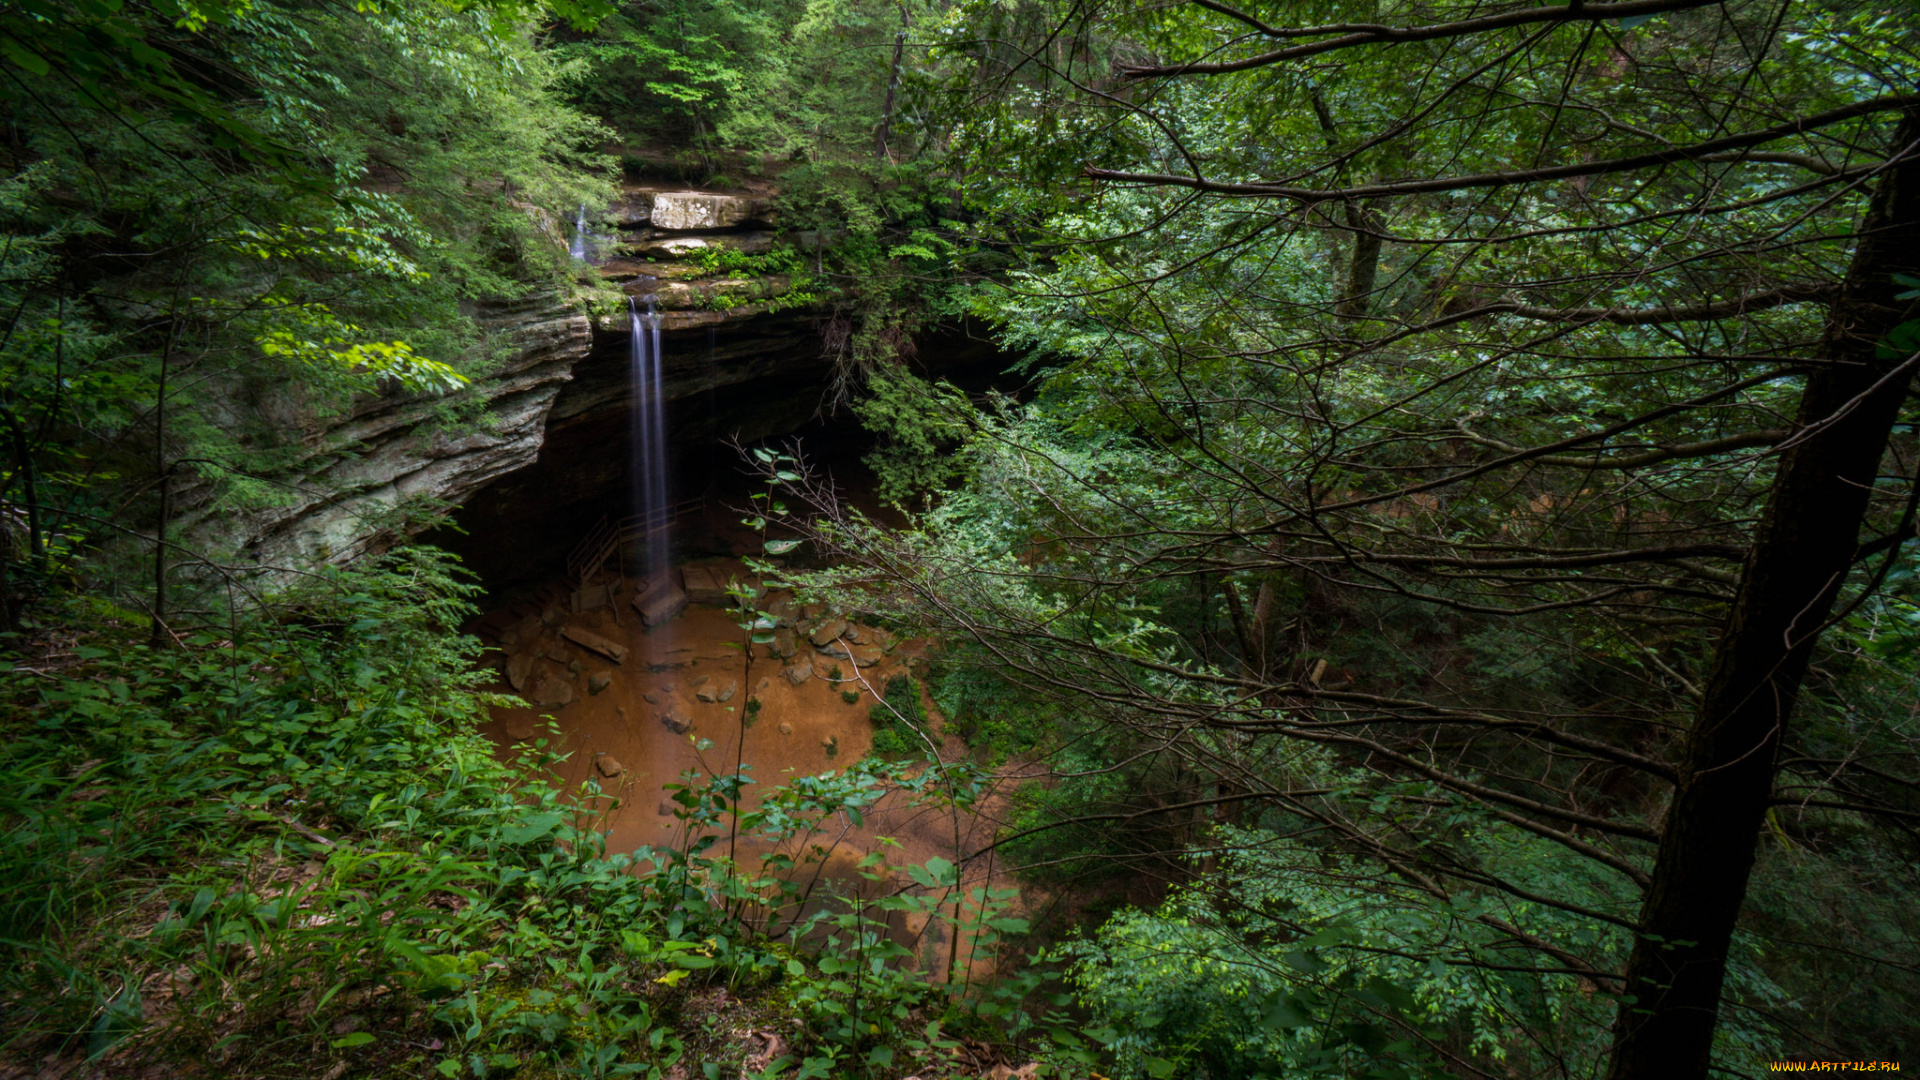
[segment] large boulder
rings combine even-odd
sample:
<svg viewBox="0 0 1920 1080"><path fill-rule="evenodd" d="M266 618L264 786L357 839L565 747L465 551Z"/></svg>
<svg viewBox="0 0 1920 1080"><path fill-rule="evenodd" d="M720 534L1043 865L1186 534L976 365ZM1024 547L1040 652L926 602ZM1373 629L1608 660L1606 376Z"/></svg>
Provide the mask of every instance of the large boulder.
<svg viewBox="0 0 1920 1080"><path fill-rule="evenodd" d="M651 191L639 189L630 189L622 191L622 197L607 208L601 219L606 225L618 228L630 228L644 226L651 222L656 193Z"/></svg>
<svg viewBox="0 0 1920 1080"><path fill-rule="evenodd" d="M653 228L686 231L719 230L733 228L751 223L771 223L770 210L766 200L742 195L689 191L657 193L654 197L649 221Z"/></svg>

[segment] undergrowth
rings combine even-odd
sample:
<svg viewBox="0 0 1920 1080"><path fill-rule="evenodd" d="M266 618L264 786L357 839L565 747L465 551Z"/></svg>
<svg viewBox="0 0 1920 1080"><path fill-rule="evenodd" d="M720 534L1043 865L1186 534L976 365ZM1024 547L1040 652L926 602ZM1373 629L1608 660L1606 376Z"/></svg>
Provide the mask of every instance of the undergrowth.
<svg viewBox="0 0 1920 1080"><path fill-rule="evenodd" d="M454 634L469 592L444 554L412 547L363 568L323 575L277 603L161 650L148 647L138 618L75 598L54 631L24 642L0 689L0 1061L164 1065L172 1075L376 1076L949 1076L968 1063L965 1047L1016 1041L1053 1076L1090 1061L1082 1044L1042 1002L1031 972L964 996L914 970L896 925L917 918L984 950L1025 925L1003 914L1011 892L963 888L956 867L940 858L904 869L907 886L874 854L846 881L818 873L835 833L891 785L921 800L966 800L980 783L965 767L896 772L883 760L792 782L742 813L738 800L750 777L688 774L670 789L681 825L674 845L611 855L597 826L614 801L592 784L568 792L548 780L546 743L505 764L476 730L491 696L479 691L478 642ZM769 1037L742 1041L711 1005L729 999ZM727 851L736 835L757 845L756 869Z"/></svg>

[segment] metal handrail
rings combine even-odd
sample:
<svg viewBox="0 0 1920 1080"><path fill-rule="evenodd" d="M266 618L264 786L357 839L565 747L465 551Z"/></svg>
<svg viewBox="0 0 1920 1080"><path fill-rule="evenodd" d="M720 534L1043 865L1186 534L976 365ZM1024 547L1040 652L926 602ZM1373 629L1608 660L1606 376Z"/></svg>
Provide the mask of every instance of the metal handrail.
<svg viewBox="0 0 1920 1080"><path fill-rule="evenodd" d="M697 496L681 501L652 514L637 514L615 521L604 515L573 548L565 562L569 579L580 585L594 572L624 543L663 529L687 514L705 511L706 503L705 496Z"/></svg>

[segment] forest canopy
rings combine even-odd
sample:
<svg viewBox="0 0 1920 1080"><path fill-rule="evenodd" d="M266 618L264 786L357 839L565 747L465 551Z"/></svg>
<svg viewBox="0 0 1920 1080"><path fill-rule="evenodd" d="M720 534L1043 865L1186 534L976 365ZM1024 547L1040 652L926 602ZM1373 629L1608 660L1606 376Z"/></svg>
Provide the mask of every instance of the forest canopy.
<svg viewBox="0 0 1920 1080"><path fill-rule="evenodd" d="M8 653L0 989L0 1061L188 1062L214 1044L264 1075L558 1075L965 1076L1266 1077L1760 1077L1782 1059L1893 1062L1919 1053L1920 679L1920 18L1903 6L1852 0L1614 0L1606 3L725 0L256 0L234 3L0 0L0 101L9 123L0 199L0 649ZM868 758L748 797L739 764L668 789L683 846L608 854L600 787L564 793L538 777L553 759L495 760L477 644L460 633L483 589L416 536L459 512L395 486L311 564L265 566L227 523L307 499L346 499L359 447L312 433L394 402L433 446L498 430L494 393L515 348L488 320L537 307L641 326L635 294L581 256L596 214L677 185L765 199L756 225L702 256L703 282L779 276L790 297L739 317L805 314L826 425L865 426L867 491L800 441L747 453L758 580L927 648L913 675L847 689L877 728ZM1003 814L988 841L905 869L896 894L815 901L793 875L889 790L947 814ZM714 991L752 1003L784 1049L727 1058L695 1028ZM759 587L733 582L746 677L794 632ZM888 910L953 930L943 985L887 937ZM941 335L990 337L1002 361L984 386L921 357ZM298 863L321 918L302 921L262 882ZM182 964L199 973L172 1010L140 1004ZM748 870L734 840L753 832L789 861Z"/></svg>

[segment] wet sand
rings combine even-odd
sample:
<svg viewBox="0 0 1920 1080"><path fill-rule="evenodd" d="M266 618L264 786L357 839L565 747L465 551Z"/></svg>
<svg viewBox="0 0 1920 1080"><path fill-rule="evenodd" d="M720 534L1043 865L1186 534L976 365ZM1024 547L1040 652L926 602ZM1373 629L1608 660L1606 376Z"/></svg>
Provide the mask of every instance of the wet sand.
<svg viewBox="0 0 1920 1080"><path fill-rule="evenodd" d="M553 771L575 792L590 779L618 800L604 815L609 853L685 843L666 784L679 782L689 769L706 778L734 773L736 754L753 782L744 793L745 807L757 807L762 793L798 777L842 769L868 754L875 729L868 712L889 678L909 669L924 650L918 641L895 643L868 668L817 651L801 632L791 661L770 656L768 645L755 645L750 665L733 612L715 604L692 604L665 625L647 630L628 602L632 586L609 577L619 606L572 613L565 588L553 585L531 599L482 616L471 629L497 650L495 660L519 653L522 695L572 698L566 705L494 708L485 729L505 759L521 753L537 738L566 758ZM942 858L958 863L990 841L1006 801L1003 793L988 797L971 813L911 804L907 794L894 788L865 810L859 826L837 814L817 833L784 846L797 857L816 844L815 861L793 872L804 888L818 876L817 892L839 889L874 896L912 887L910 877L898 870L873 883L858 875L858 861L877 851L895 868ZM895 915L894 936L920 953L924 970L944 974L949 946L941 926ZM744 837L735 850L744 867L755 868L767 846ZM596 636L626 649L619 663L579 643ZM970 867L963 885L969 890L990 881L990 859ZM722 579L745 570L734 560L706 560ZM966 753L957 740L943 739L939 756L954 761ZM887 635L855 626L876 653ZM724 820L711 855L725 855L728 846ZM938 735L942 722L923 695L930 728ZM787 673L796 664L813 670L797 685ZM502 675L492 689L513 693L502 662ZM691 723L683 733L670 729L668 721Z"/></svg>

